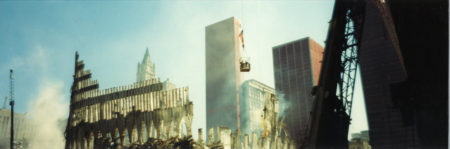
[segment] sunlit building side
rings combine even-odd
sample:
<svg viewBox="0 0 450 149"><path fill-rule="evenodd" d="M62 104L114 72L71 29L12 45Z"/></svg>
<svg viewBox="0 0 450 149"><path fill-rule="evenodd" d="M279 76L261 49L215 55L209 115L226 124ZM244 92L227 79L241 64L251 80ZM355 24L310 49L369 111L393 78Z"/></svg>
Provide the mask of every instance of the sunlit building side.
<svg viewBox="0 0 450 149"><path fill-rule="evenodd" d="M222 126L226 126L235 131L239 126L239 117L238 113L239 105L239 86L241 77L240 76L240 65L239 61L241 56L240 52L242 47L240 41L239 36L241 32L241 23L234 17L232 17L205 27L205 44L206 86L206 123L207 129Z"/></svg>

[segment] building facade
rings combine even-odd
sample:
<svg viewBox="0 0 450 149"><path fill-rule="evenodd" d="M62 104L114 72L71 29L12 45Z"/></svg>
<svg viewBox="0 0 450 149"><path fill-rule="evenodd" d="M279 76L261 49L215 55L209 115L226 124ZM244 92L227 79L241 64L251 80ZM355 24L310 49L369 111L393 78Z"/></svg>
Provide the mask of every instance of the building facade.
<svg viewBox="0 0 450 149"><path fill-rule="evenodd" d="M137 82L154 79L156 78L156 68L155 64L151 61L149 52L147 47L143 60L141 61L143 62L138 62L136 78Z"/></svg>
<svg viewBox="0 0 450 149"><path fill-rule="evenodd" d="M352 139L362 139L368 142L370 141L369 132L368 130L363 130L365 131L360 131L360 133L352 133L351 135Z"/></svg>
<svg viewBox="0 0 450 149"><path fill-rule="evenodd" d="M143 60L141 61L143 62L138 62L136 77L137 82L141 82L142 81L156 79L156 65L151 61L149 52L147 47ZM171 80L167 79L163 83L163 90L168 90L175 89L176 87L176 85L169 81Z"/></svg>
<svg viewBox="0 0 450 149"><path fill-rule="evenodd" d="M352 136L352 138L348 143L348 145L349 149L370 149L372 148L370 144L369 132L368 130L364 130L359 133L354 133L350 136Z"/></svg>
<svg viewBox="0 0 450 149"><path fill-rule="evenodd" d="M349 148L350 149L371 149L371 146L368 141L367 141L363 139L352 139L351 142L350 140L348 144Z"/></svg>
<svg viewBox="0 0 450 149"><path fill-rule="evenodd" d="M241 132L244 133L250 134L253 132L261 133L260 132L264 131L265 127L271 127L264 123L265 112L271 112L279 113L278 108L278 99L275 93L275 89L264 84L258 81L252 79L246 81L242 83L240 91L241 119L242 119L241 124ZM269 121L277 121L278 117L271 117Z"/></svg>
<svg viewBox="0 0 450 149"><path fill-rule="evenodd" d="M241 56L242 44L239 36L242 30L240 23L236 18L232 17L205 27L206 40L205 44L206 80L206 123L207 129L220 126L228 126L230 129L235 130L239 127L240 122L239 113L239 99L240 71L240 65L239 61Z"/></svg>
<svg viewBox="0 0 450 149"><path fill-rule="evenodd" d="M287 129L291 136L297 143L299 147L303 144L305 136L306 138L308 131L307 125L309 121L309 117L312 107L313 99L311 92L312 87L318 84L319 76L321 68L321 64L324 48L308 37L300 39L273 47L273 61L275 81L275 88L279 95L280 101L282 97L285 102L289 103L290 107L286 111L286 119Z"/></svg>
<svg viewBox="0 0 450 149"><path fill-rule="evenodd" d="M18 113L14 113L14 137L15 147L18 148L22 148L19 146L25 146L29 143L25 142L30 138L28 137L33 135L34 130L30 119L26 117L26 114ZM9 148L10 144L10 140L11 120L11 110L8 109L4 107L0 110L0 148Z"/></svg>

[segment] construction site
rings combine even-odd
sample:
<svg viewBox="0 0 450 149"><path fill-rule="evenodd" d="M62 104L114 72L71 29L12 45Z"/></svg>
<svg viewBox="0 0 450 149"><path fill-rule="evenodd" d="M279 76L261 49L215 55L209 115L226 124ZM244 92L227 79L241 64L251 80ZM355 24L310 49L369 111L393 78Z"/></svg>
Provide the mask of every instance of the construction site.
<svg viewBox="0 0 450 149"><path fill-rule="evenodd" d="M142 81L126 86L121 86L102 90L98 89L99 85L96 80L91 80L92 74L90 70L85 70L85 65L77 53L75 57L76 63L71 97L70 112L65 133L66 139L66 148L168 148L245 148L295 148L295 142L286 135L285 124L278 119L278 97L272 93L265 94L263 98L264 102L263 109L260 109L263 114L260 136L255 132L248 134L241 134L240 130L233 130L224 126L209 129L207 133L207 141L204 141L202 128L198 130L198 138L195 142L192 136L193 103L189 99L189 87L175 88L175 85L159 81L155 74L155 66L150 60L147 50L143 60L138 66L137 79Z"/></svg>
<svg viewBox="0 0 450 149"><path fill-rule="evenodd" d="M253 78L247 78L243 75L254 70L254 65L246 53L243 22L234 16L211 24L204 27L204 52L205 88L205 103L195 103L190 95L190 86L178 87L168 79L162 82L156 74L156 65L151 61L148 48L137 66L136 81L131 84L102 89L91 71L80 57L79 52L75 53L73 80L70 89L70 100L67 120L61 122L65 124L64 135L66 149L155 149L335 149L448 148L448 55L448 1L442 0L425 1L419 0L335 0L324 46L309 37L300 37L296 40L273 46L271 50L274 76L274 87L265 84ZM14 112L15 96L13 68L11 69L9 79L9 98L5 98L3 106L0 110L0 148L32 148L27 137L36 135L35 130L39 128L23 114ZM367 118L368 129L352 135L355 139L349 140L349 127L352 123L352 113L352 109L355 92L355 83L358 76L361 80ZM193 113L198 106L205 106L204 116L206 127L197 129L193 127L194 117L201 114ZM8 101L11 108L6 109Z"/></svg>

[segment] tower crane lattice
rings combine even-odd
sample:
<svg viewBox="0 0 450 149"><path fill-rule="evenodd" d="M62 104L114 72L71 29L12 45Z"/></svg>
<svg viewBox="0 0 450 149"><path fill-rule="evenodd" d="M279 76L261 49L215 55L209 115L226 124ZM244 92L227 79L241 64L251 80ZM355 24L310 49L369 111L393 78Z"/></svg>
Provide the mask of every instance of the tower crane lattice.
<svg viewBox="0 0 450 149"><path fill-rule="evenodd" d="M365 0L336 0L332 17L329 28L318 86L314 87L312 93L315 97L309 125L309 136L307 140L306 148L312 149L319 148L348 148L348 142L347 138L350 121L353 97L358 61L358 52L360 44L364 18L365 14Z"/></svg>

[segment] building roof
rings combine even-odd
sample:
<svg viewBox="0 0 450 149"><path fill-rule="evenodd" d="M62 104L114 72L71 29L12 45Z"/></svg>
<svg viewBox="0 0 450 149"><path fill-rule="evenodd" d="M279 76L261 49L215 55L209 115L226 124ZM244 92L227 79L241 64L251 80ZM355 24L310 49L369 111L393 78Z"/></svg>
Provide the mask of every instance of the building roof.
<svg viewBox="0 0 450 149"><path fill-rule="evenodd" d="M242 87L243 86L251 84L254 84L261 87L266 88L273 90L275 90L274 88L267 85L254 79L249 79L251 80L247 80L242 83Z"/></svg>

